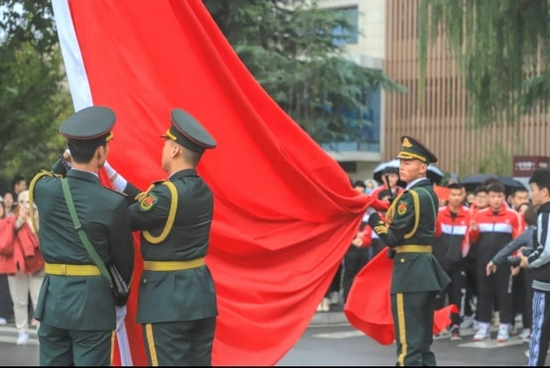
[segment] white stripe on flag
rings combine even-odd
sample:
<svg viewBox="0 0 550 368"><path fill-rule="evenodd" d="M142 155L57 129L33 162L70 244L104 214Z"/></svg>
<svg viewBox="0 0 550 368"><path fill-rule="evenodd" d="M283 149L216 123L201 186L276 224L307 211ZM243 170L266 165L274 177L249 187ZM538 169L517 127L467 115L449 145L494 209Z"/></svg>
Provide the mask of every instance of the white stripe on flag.
<svg viewBox="0 0 550 368"><path fill-rule="evenodd" d="M69 7L69 0L52 0L53 11L60 42L63 58L75 111L78 111L86 107L93 105L93 100L82 56L71 15ZM133 366L130 348L124 321L124 317L126 308L122 317L122 323L117 323L117 338L119 349L121 364L123 366ZM120 313L117 309L117 314Z"/></svg>
<svg viewBox="0 0 550 368"><path fill-rule="evenodd" d="M68 0L52 0L53 11L60 42L63 58L75 111L78 111L93 104L91 92L81 53L71 15Z"/></svg>

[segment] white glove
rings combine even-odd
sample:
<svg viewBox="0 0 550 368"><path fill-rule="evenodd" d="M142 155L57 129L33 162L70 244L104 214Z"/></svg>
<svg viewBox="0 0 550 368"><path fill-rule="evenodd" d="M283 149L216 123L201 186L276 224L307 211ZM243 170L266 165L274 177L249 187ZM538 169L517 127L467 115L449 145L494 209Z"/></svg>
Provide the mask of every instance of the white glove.
<svg viewBox="0 0 550 368"><path fill-rule="evenodd" d="M127 180L115 171L112 167L108 162L107 159L104 164L104 168L112 183L114 188L119 191L122 192L126 189L127 184Z"/></svg>
<svg viewBox="0 0 550 368"><path fill-rule="evenodd" d="M373 213L378 212L372 207L368 207L366 211L368 215L371 215Z"/></svg>
<svg viewBox="0 0 550 368"><path fill-rule="evenodd" d="M72 158L71 153L69 149L70 148L67 148L62 155L65 159L65 162L66 164L69 168L72 167L72 163L71 158ZM69 158L67 159L66 157L68 154Z"/></svg>
<svg viewBox="0 0 550 368"><path fill-rule="evenodd" d="M120 306L115 306L116 312L116 330L119 331L124 327L124 322L126 314L127 313L126 306L118 307Z"/></svg>

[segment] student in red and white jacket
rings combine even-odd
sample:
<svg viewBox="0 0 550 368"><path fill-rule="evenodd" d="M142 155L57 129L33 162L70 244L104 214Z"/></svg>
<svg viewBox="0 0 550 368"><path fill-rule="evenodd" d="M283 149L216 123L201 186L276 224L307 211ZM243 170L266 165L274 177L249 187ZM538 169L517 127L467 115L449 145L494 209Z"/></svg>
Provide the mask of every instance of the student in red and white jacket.
<svg viewBox="0 0 550 368"><path fill-rule="evenodd" d="M454 183L448 186L450 191L447 205L439 208L436 224L435 240L433 250L434 255L448 274L451 279L451 283L440 298L441 302L445 300L445 293L448 295L449 303L454 304L459 308L459 313L455 313L451 314L451 340L457 340L461 339L459 329L461 320L464 315L466 299L466 280L465 276L466 268L466 259L470 246L468 233L471 220L471 213L468 207L463 205L464 197L464 190L462 184ZM439 305L438 308L442 308L445 305Z"/></svg>
<svg viewBox="0 0 550 368"><path fill-rule="evenodd" d="M495 297L498 301L500 322L497 342L504 342L508 340L511 331L514 318L513 305L513 300L511 292L512 280L510 267L499 267L495 273L486 275L486 265L503 247L518 236L523 230L523 224L518 213L505 204L505 187L500 183L492 183L487 187L489 200L489 208L477 212L470 226L470 242L478 242L478 261L477 265L478 299L476 316L479 323L479 329L474 336L474 341L480 341L490 336L490 325Z"/></svg>

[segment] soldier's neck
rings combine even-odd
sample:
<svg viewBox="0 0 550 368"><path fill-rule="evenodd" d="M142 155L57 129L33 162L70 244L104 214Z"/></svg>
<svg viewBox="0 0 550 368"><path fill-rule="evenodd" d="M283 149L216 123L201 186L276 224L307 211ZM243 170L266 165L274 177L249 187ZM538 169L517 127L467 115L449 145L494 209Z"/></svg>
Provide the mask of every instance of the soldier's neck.
<svg viewBox="0 0 550 368"><path fill-rule="evenodd" d="M192 165L185 162L180 161L178 162L174 162L170 165L170 169L168 173L169 177L170 176L177 172L188 169L195 169L195 166Z"/></svg>
<svg viewBox="0 0 550 368"><path fill-rule="evenodd" d="M97 162L92 161L88 163L79 163L73 162L72 165L73 168L82 171L87 171L96 174L98 173L98 166Z"/></svg>

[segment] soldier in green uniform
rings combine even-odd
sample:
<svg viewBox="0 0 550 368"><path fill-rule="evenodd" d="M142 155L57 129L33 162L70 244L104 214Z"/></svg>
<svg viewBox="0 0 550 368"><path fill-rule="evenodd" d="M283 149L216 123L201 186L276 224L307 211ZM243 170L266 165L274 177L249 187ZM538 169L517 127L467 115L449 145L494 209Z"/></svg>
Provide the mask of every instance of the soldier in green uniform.
<svg viewBox="0 0 550 368"><path fill-rule="evenodd" d="M30 185L31 201L35 202L40 212L38 231L40 246L45 262L45 275L34 317L41 322L38 332L40 347L40 365L53 366L83 366L102 365L107 366L111 364L112 338L116 326L115 301L106 279L101 274L78 235L68 210L61 184L61 177L50 172L41 172L34 177ZM69 117L60 127L60 133L67 139L72 158L72 168L67 172L66 177L73 199L77 215L88 238L105 264L114 262L127 284L131 281L134 258L133 240L128 207L126 198L121 194L106 188L99 181L97 172L107 158L109 141L112 137L111 131L116 119L112 110L105 107L88 107Z"/></svg>
<svg viewBox="0 0 550 368"><path fill-rule="evenodd" d="M209 244L210 231L213 214L213 195L210 189L197 173L196 167L206 149L215 148L216 142L194 117L180 109L172 109L171 114L171 126L163 136L165 141L162 153L162 167L169 175L168 180L155 182L143 194L118 174L107 163L106 168L115 188L122 190L137 201L129 206L133 230L141 230L141 252L144 262L144 270L139 282L140 286L138 301L137 320L142 326L149 365L211 365L211 358L217 312L216 295L212 276L205 262Z"/></svg>
<svg viewBox="0 0 550 368"><path fill-rule="evenodd" d="M433 323L436 295L449 284L450 279L432 254L432 246L434 239L436 217L438 210L438 200L430 181L426 176L428 165L437 161L437 157L417 140L409 136L402 136L401 141L401 150L397 156L400 160L399 174L401 180L407 183L406 189L394 199L384 219L376 211L370 215L368 223L390 249L388 253L393 259L393 271L390 291L392 312L397 346L397 366L417 365L436 366L435 356L431 350Z"/></svg>

